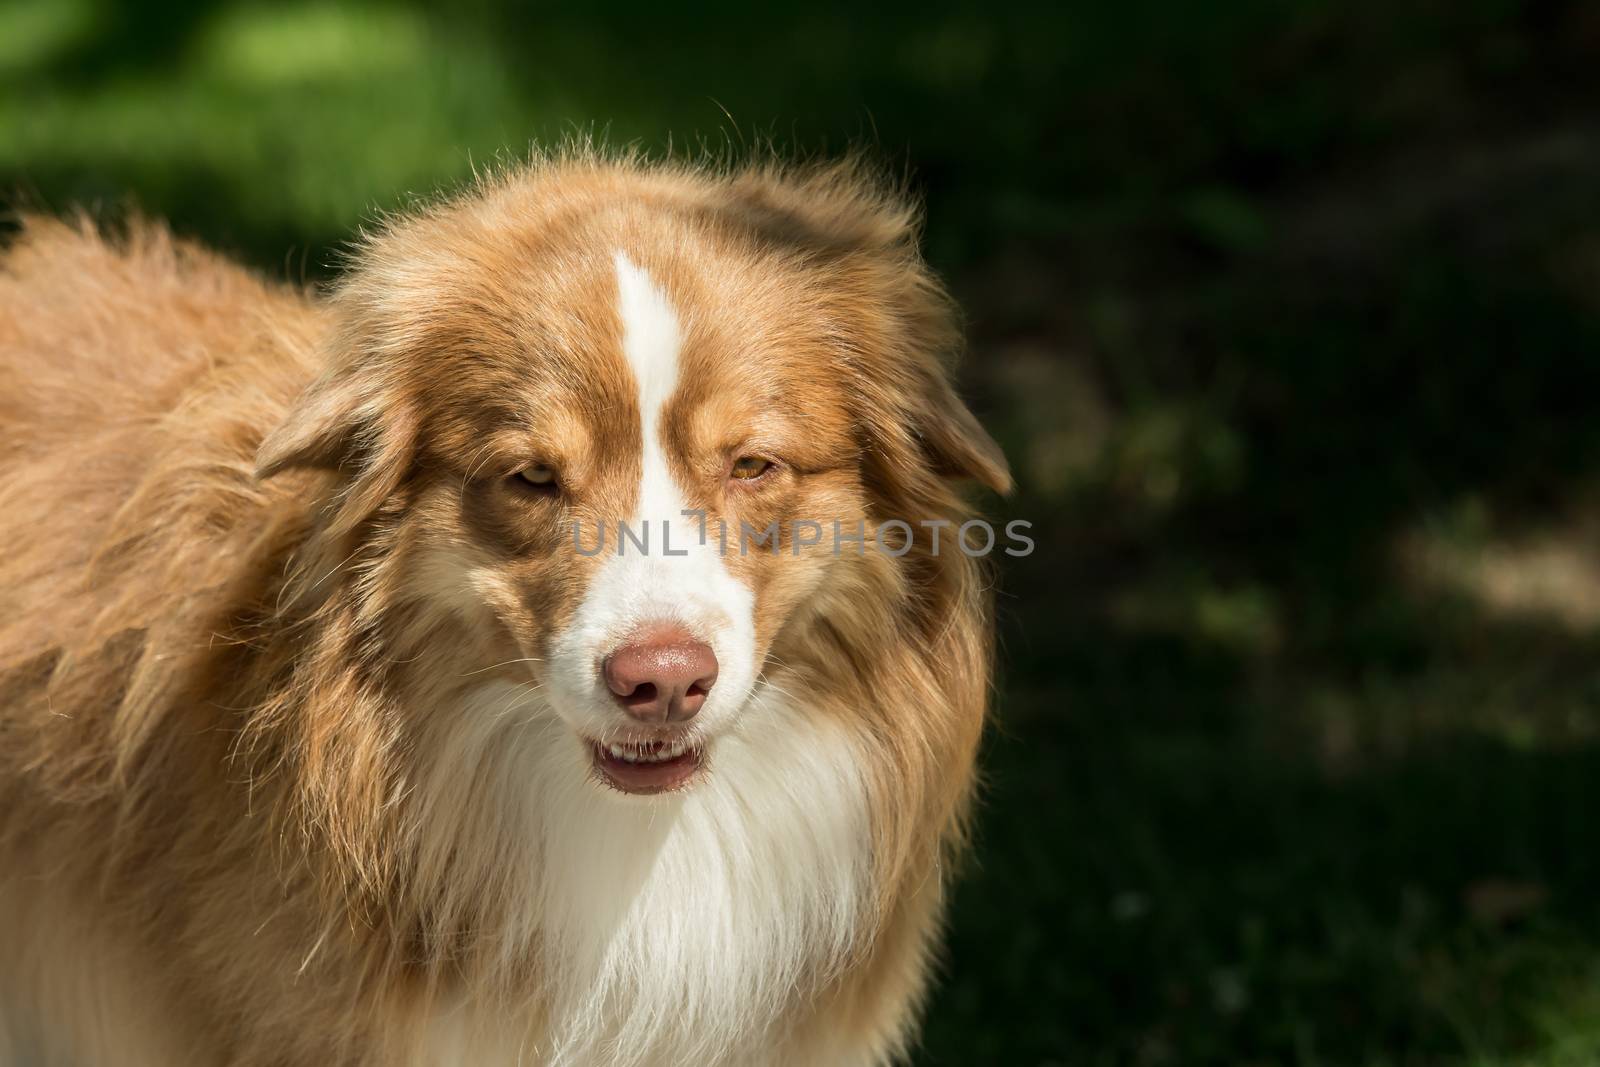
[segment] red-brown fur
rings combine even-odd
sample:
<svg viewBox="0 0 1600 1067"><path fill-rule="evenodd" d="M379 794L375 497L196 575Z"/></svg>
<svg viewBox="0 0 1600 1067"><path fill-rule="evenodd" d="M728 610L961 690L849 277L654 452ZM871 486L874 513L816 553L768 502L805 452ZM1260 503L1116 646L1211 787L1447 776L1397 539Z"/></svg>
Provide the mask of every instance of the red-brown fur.
<svg viewBox="0 0 1600 1067"><path fill-rule="evenodd" d="M529 1048L539 1047L542 970L539 936L511 937L520 872L504 869L506 828L481 820L452 827L447 850L416 798L450 721L421 714L460 696L442 680L480 671L526 679L515 665L565 616L590 564L566 551L566 526L503 495L503 477L531 459L555 459L593 486L583 505L592 522L624 515L637 463L637 417L616 345L597 275L573 252L627 231L688 304L707 294L693 321L696 388L676 398L668 430L689 454L716 452L720 429L742 422L791 449L782 493L725 504L757 525L795 514L855 519L970 517L953 478L1007 488L1004 462L948 387L945 367L959 341L948 302L916 254L914 215L858 168L662 167L577 153L489 179L457 200L390 223L358 247L350 274L330 299L272 284L145 223L109 238L87 223L30 218L0 263L0 1024L65 1041L74 1062L275 1065L414 1063L432 1005L463 996L525 1015ZM926 981L946 861L961 844L990 674L988 592L979 562L921 545L903 559L752 554L729 564L756 591L763 675L809 694L858 741L870 798L874 916L845 966L786 1008L775 1062L886 1062L905 1048ZM425 572L446 544L519 595L484 607L481 627L442 615ZM679 470L715 512L720 473ZM503 310L560 304L573 315L509 319ZM554 402L546 392L578 375L585 385Z"/></svg>

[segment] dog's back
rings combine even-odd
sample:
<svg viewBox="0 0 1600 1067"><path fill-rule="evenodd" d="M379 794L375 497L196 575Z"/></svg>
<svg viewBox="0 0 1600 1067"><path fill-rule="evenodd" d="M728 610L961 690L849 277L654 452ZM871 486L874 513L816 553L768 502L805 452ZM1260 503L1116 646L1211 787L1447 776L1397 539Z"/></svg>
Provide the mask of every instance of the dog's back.
<svg viewBox="0 0 1600 1067"><path fill-rule="evenodd" d="M175 240L163 229L136 224L122 241L108 242L87 226L35 219L0 257L0 544L0 668L9 669L30 658L79 645L88 631L145 623L136 605L122 604L123 614L99 619L111 600L127 597L126 576L95 570L93 588L86 579L96 558L114 546L118 526L134 529L129 509L180 523L198 518L200 488L249 485L255 440L286 404L312 373L308 355L317 320L311 305L290 291L268 287L233 264ZM231 434L204 418L207 395L223 389L246 364L258 405L220 404L217 412L236 423ZM182 543L157 525L139 528L140 536Z"/></svg>
<svg viewBox="0 0 1600 1067"><path fill-rule="evenodd" d="M311 322L312 306L288 290L270 287L220 257L173 238L163 227L135 222L121 239L104 239L89 222L72 223L31 217L9 247L0 250L0 462L8 472L66 446L77 450L110 434L148 429L150 419L166 414L199 377L248 355L269 318L275 330L286 331ZM120 484L130 485L124 465Z"/></svg>

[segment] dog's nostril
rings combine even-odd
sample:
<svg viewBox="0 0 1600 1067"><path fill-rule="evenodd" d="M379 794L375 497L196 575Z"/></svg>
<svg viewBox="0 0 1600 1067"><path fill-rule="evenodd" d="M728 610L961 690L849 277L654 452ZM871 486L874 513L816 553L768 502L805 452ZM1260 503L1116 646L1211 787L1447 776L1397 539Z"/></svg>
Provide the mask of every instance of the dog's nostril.
<svg viewBox="0 0 1600 1067"><path fill-rule="evenodd" d="M639 684L631 693L619 698L629 703L643 703L657 700L657 691L655 685L648 683Z"/></svg>
<svg viewBox="0 0 1600 1067"><path fill-rule="evenodd" d="M603 680L617 701L631 716L647 722L677 722L689 719L699 711L716 679L718 664L712 648L676 627L647 629L637 632L605 659L601 669Z"/></svg>

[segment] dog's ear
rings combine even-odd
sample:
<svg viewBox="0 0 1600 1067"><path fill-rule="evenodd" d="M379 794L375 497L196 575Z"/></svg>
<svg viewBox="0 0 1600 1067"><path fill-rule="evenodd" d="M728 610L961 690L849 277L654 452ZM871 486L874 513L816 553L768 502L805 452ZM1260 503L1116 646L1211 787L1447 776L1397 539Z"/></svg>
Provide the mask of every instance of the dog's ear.
<svg viewBox="0 0 1600 1067"><path fill-rule="evenodd" d="M878 321L876 354L867 358L866 418L881 453L895 481L908 485L930 475L944 480L972 480L1001 495L1009 493L1013 482L1004 453L956 392L950 369L963 346L962 332L953 301L919 259L904 251L898 261L874 272L889 311L887 315L857 314L857 323Z"/></svg>
<svg viewBox="0 0 1600 1067"><path fill-rule="evenodd" d="M1003 452L958 395L942 365L920 353L914 356L910 367L884 381L868 384L863 391L864 420L871 445L870 461L892 485L910 489L931 479L975 481L998 494L1008 494L1013 482Z"/></svg>
<svg viewBox="0 0 1600 1067"><path fill-rule="evenodd" d="M297 398L284 420L264 437L256 456L256 475L263 480L290 469L340 470L357 466L359 454L376 434L377 410L370 390L359 376L334 370L312 384Z"/></svg>
<svg viewBox="0 0 1600 1067"><path fill-rule="evenodd" d="M850 356L861 372L865 423L890 477L904 485L931 474L944 479L971 479L1002 495L1011 491L1012 480L1004 454L956 393L947 367L961 347L961 332L953 303L917 252L920 212L899 183L859 155L838 162L794 171L756 168L738 177L731 186L732 201L744 222L772 242L800 247L810 261L826 264L855 296L835 310L841 333L859 331L867 336Z"/></svg>
<svg viewBox="0 0 1600 1067"><path fill-rule="evenodd" d="M913 417L913 428L934 471L944 477L972 479L998 494L1008 495L1013 485L1008 463L1001 449L958 395L941 367L935 370L923 391L925 408Z"/></svg>
<svg viewBox="0 0 1600 1067"><path fill-rule="evenodd" d="M339 505L330 522L331 529L351 529L389 497L401 483L413 459L417 427L412 407L395 397L384 395L362 372L340 368L313 383L295 402L284 420L263 439L256 457L256 475L264 479L289 470L320 470L341 474Z"/></svg>

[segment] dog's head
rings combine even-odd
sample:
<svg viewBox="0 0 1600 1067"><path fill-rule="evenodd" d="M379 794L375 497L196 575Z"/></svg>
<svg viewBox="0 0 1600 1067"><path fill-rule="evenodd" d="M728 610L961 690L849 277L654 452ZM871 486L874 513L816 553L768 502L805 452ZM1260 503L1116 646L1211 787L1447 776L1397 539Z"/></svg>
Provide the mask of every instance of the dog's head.
<svg viewBox="0 0 1600 1067"><path fill-rule="evenodd" d="M940 581L923 545L903 556L872 546L883 522L931 519L956 478L1007 488L1005 460L952 390L944 367L958 337L947 300L916 254L913 213L851 167L788 175L764 169L719 175L588 161L540 167L390 226L364 244L334 303L337 325L331 365L260 448L260 473L312 467L336 472L322 531L354 556L350 574L414 635L398 658L431 643L472 650L454 678L482 671L523 680L571 731L574 758L589 761L599 782L632 795L690 787L759 688L787 669L786 695L803 708L817 669L849 671L854 640L891 640L907 624L894 606L930 600L919 585Z"/></svg>

